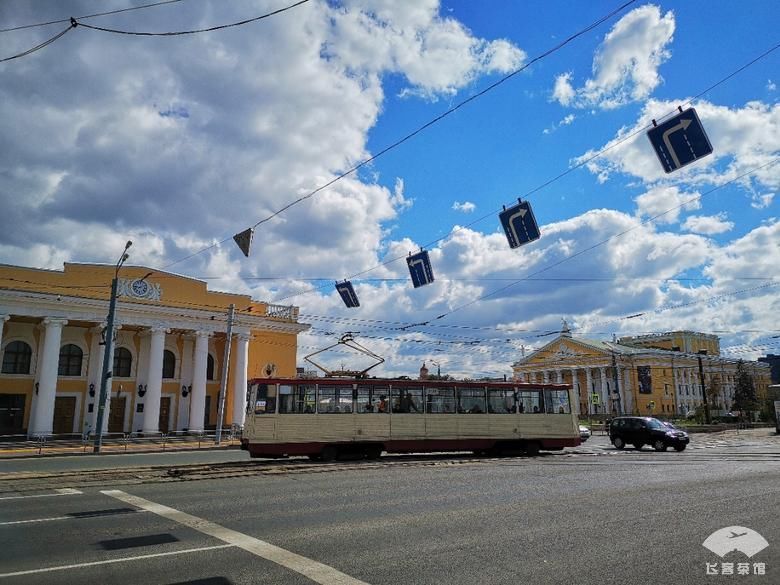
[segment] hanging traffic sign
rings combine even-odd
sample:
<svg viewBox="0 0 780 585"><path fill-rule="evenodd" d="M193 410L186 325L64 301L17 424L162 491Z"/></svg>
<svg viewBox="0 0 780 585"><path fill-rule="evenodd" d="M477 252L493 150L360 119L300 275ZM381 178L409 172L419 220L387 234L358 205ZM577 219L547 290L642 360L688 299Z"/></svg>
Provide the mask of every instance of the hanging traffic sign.
<svg viewBox="0 0 780 585"><path fill-rule="evenodd" d="M510 248L515 248L540 238L540 232L529 202L518 200L518 204L503 211L498 215L507 238Z"/></svg>
<svg viewBox="0 0 780 585"><path fill-rule="evenodd" d="M688 108L662 124L655 126L648 131L647 135L665 172L670 173L699 159L712 153L713 149L699 118L694 108Z"/></svg>
<svg viewBox="0 0 780 585"><path fill-rule="evenodd" d="M591 394L591 401L593 405L599 405L600 403L600 396L599 394L595 392Z"/></svg>
<svg viewBox="0 0 780 585"><path fill-rule="evenodd" d="M250 256L249 255L254 230L250 228L242 232L233 236L234 240L246 257Z"/></svg>
<svg viewBox="0 0 780 585"><path fill-rule="evenodd" d="M351 282L345 280L344 282L336 284L336 289L341 297L345 305L349 308L359 307L360 304Z"/></svg>
<svg viewBox="0 0 780 585"><path fill-rule="evenodd" d="M410 254L407 258L407 263L414 288L417 288L434 282L434 277L428 253L427 251L423 250L414 255Z"/></svg>

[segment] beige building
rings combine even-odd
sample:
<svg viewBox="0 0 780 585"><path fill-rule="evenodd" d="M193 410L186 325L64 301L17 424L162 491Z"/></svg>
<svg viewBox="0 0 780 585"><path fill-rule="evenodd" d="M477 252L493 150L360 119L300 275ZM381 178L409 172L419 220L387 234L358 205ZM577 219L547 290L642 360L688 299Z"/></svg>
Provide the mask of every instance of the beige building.
<svg viewBox="0 0 780 585"><path fill-rule="evenodd" d="M727 412L732 408L734 394L737 360L724 358L719 355L719 339L713 335L687 331L623 338L609 342L574 337L565 322L559 337L513 365L515 378L527 382L569 383L573 385L579 402L580 416L592 415L637 414L659 416L683 416L702 405L704 396L700 375L700 362L710 411L715 415ZM769 365L758 362L744 362L748 371L753 377L759 398L765 397L770 381Z"/></svg>
<svg viewBox="0 0 780 585"><path fill-rule="evenodd" d="M113 369L104 427L108 432L153 434L175 431L200 431L216 427L221 377L226 367L228 371L224 425L244 425L247 378L275 375L295 376L297 335L310 327L297 321L298 308L253 301L249 296L209 291L205 282L144 267L126 266L120 272L112 362ZM0 435L25 434L33 436L67 433L89 433L95 430L103 359L105 330L114 266L87 264L65 264L63 272L0 265ZM229 364L222 363L226 336L227 309L232 303L237 307Z"/></svg>

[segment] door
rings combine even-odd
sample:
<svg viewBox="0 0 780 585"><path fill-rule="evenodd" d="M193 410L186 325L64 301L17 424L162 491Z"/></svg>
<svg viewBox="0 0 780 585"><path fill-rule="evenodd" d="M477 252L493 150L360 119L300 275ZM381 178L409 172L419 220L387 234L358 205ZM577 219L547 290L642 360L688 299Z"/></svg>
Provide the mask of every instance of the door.
<svg viewBox="0 0 780 585"><path fill-rule="evenodd" d="M22 434L23 430L25 399L25 394L0 394L0 435L5 435Z"/></svg>
<svg viewBox="0 0 780 585"><path fill-rule="evenodd" d="M76 397L69 397L61 396L55 398L53 429L53 434L68 434L73 433L73 428L76 409Z"/></svg>
<svg viewBox="0 0 780 585"><path fill-rule="evenodd" d="M160 400L159 423L158 427L160 432L167 434L169 430L170 407L171 403L171 397L162 397Z"/></svg>
<svg viewBox="0 0 780 585"><path fill-rule="evenodd" d="M127 398L123 396L118 398L112 398L110 405L109 419L108 424L108 433L120 433L124 432L124 426L126 402Z"/></svg>
<svg viewBox="0 0 780 585"><path fill-rule="evenodd" d="M204 429L209 428L210 414L211 406L211 395L206 395L205 399L204 418Z"/></svg>

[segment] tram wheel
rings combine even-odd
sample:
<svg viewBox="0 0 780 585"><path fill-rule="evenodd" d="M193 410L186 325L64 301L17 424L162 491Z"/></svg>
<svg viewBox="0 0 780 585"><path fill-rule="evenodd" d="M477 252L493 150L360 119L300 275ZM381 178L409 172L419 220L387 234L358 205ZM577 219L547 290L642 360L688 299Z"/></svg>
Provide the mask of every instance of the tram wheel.
<svg viewBox="0 0 780 585"><path fill-rule="evenodd" d="M327 462L334 461L338 456L339 452L337 447L332 445L324 447L320 455L321 460Z"/></svg>
<svg viewBox="0 0 780 585"><path fill-rule="evenodd" d="M380 458L383 450L381 445L370 445L365 448L364 452L366 459L375 460Z"/></svg>
<svg viewBox="0 0 780 585"><path fill-rule="evenodd" d="M525 451L526 455L531 456L538 456L540 451L540 446L537 442L532 442L525 445Z"/></svg>

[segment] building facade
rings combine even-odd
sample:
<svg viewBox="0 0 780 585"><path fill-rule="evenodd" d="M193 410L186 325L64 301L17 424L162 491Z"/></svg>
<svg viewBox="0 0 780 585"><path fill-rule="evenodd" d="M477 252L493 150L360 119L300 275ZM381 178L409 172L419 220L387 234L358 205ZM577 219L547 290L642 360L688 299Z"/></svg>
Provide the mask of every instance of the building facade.
<svg viewBox="0 0 780 585"><path fill-rule="evenodd" d="M216 427L222 374L227 367L227 385L223 424L243 426L247 378L296 375L297 335L310 327L297 321L298 308L253 301L249 296L209 291L205 282L144 267L127 266L120 270L110 384L104 424L104 432L157 434L178 431L197 432ZM62 272L0 265L0 435L23 434L38 436L67 433L90 433L95 432L111 284L114 266L66 263ZM229 305L236 305L229 362L223 363Z"/></svg>
<svg viewBox="0 0 780 585"><path fill-rule="evenodd" d="M738 360L722 358L719 354L719 341L716 336L687 331L624 338L611 342L606 342L574 337L565 323L559 337L513 365L515 378L522 381L572 384L579 401L580 416L596 415L637 414L652 416L685 416L703 405L705 390L711 415L724 414L732 409ZM759 398L766 395L770 379L769 366L763 363L746 361L745 366L753 377ZM700 382L703 373L704 391Z"/></svg>

